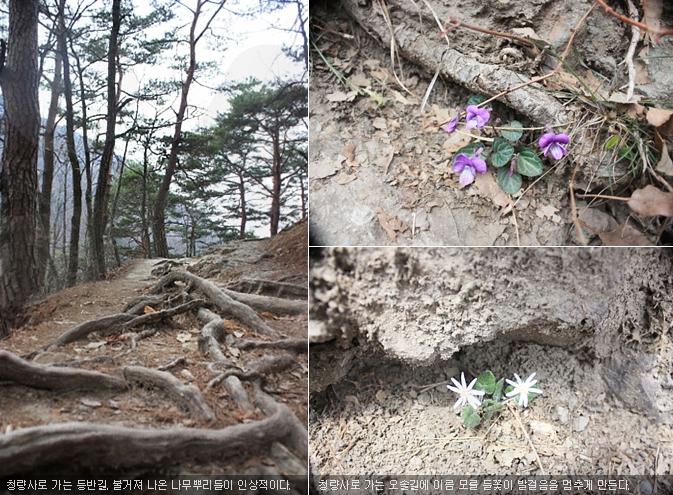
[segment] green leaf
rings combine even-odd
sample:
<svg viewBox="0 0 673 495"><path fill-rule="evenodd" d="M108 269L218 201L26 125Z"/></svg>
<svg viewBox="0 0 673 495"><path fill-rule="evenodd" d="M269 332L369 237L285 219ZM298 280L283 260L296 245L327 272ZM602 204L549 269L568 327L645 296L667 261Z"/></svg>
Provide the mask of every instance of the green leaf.
<svg viewBox="0 0 673 495"><path fill-rule="evenodd" d="M494 413L499 410L503 408L503 404L494 400L487 399L482 402L482 407L484 414L483 420L485 421L491 418Z"/></svg>
<svg viewBox="0 0 673 495"><path fill-rule="evenodd" d="M452 160L452 164L454 163L458 155L463 154L467 155L469 157L479 148L484 148L484 150L482 153L482 158L487 157L488 155L487 151L483 143L479 142L474 142L476 143L471 143L458 150L454 155Z"/></svg>
<svg viewBox="0 0 673 495"><path fill-rule="evenodd" d="M503 378L502 378L495 384L495 388L493 394L493 400L495 401L499 401L502 399L503 395L503 387L505 379Z"/></svg>
<svg viewBox="0 0 673 495"><path fill-rule="evenodd" d="M508 167L504 167L497 169L497 174L498 182L500 186L506 193L510 194L514 194L521 188L522 182L522 176L518 173L514 173L510 178L510 171Z"/></svg>
<svg viewBox="0 0 673 495"><path fill-rule="evenodd" d="M542 162L535 152L527 148L521 148L518 150L519 154L517 168L517 172L522 175L530 177L541 175L543 170Z"/></svg>
<svg viewBox="0 0 673 495"><path fill-rule="evenodd" d="M501 133L503 137L509 141L514 142L521 138L523 131L523 125L518 121L514 120L509 123L502 126L509 129L501 129Z"/></svg>
<svg viewBox="0 0 673 495"><path fill-rule="evenodd" d="M473 428L479 425L481 421L481 417L476 413L472 406L468 405L462 410L461 415L462 420L465 426Z"/></svg>
<svg viewBox="0 0 673 495"><path fill-rule="evenodd" d="M605 144L605 150L610 150L616 146L619 140L619 135L612 135Z"/></svg>
<svg viewBox="0 0 673 495"><path fill-rule="evenodd" d="M505 390L504 393L505 396L513 390L514 390L514 387L512 385L508 385Z"/></svg>
<svg viewBox="0 0 673 495"><path fill-rule="evenodd" d="M503 139L495 136L494 140L491 157L491 162L494 167L499 168L507 164L511 159L514 154L514 147L509 143Z"/></svg>
<svg viewBox="0 0 673 495"><path fill-rule="evenodd" d="M495 380L494 376L492 372L487 370L480 374L474 387L475 390L481 390L490 395L493 393L495 386Z"/></svg>
<svg viewBox="0 0 673 495"><path fill-rule="evenodd" d="M468 99L467 106L474 105L478 105L487 99L484 96L480 95L473 95Z"/></svg>

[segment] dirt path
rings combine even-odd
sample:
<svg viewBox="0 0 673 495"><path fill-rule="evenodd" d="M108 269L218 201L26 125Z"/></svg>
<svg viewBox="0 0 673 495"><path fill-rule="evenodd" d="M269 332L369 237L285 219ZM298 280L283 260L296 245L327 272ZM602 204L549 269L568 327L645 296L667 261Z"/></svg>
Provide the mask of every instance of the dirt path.
<svg viewBox="0 0 673 495"><path fill-rule="evenodd" d="M89 334L82 340L34 353L39 349L82 323L121 313L131 299L146 295L161 277L151 272L165 266L162 259L134 261L120 270L109 280L79 285L49 296L35 306L29 322L0 344L0 348L19 356L35 356L28 363L95 371L115 377L127 377L127 367L163 368L185 386L193 386L213 415L204 419L160 387L134 384L127 390L96 390L50 391L0 380L0 433L12 434L39 425L81 423L164 430L181 427L222 431L228 426L262 420L267 415L258 408L244 411L220 383L208 388L208 384L220 371L213 366L212 357L198 349L203 327L194 310L132 329ZM296 251L306 252L307 236L305 224L273 240L232 243L194 260L174 260L182 264L173 269L186 268L220 288L242 279L278 280L283 278L301 280L306 287L306 261L293 258ZM255 370L262 364L292 356L292 364L262 376L262 389L278 403L287 405L302 425L307 425L307 354L277 349L238 349L233 345L240 340L274 340L250 332L242 323L223 313L221 350L225 361L220 369ZM278 464L277 460L266 455L229 463L189 462L170 468L183 473L241 473ZM304 313L293 316L265 313L263 320L268 327L289 339L306 339L307 317ZM167 303L148 303L143 313L161 312ZM140 330L157 332L144 338L137 338ZM252 385L243 380L244 389L252 393ZM171 466L158 466L161 471Z"/></svg>

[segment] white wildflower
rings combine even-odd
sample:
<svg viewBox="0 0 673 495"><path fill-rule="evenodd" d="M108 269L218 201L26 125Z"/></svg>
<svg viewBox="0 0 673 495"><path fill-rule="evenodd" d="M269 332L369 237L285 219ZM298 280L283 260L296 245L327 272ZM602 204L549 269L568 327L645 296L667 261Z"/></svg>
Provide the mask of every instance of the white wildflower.
<svg viewBox="0 0 673 495"><path fill-rule="evenodd" d="M446 385L448 389L458 394L459 397L454 406L454 409L467 403L475 409L479 408L481 403L478 397L484 395L485 391L475 390L472 389L477 381L475 377L467 387L463 371L461 373L461 384L455 378L451 378L455 386Z"/></svg>
<svg viewBox="0 0 673 495"><path fill-rule="evenodd" d="M533 379L536 373L534 371L523 383L518 374L514 374L516 382L506 379L506 382L515 388L505 395L508 397L513 398L519 396L518 404L527 407L528 403L528 397L529 393L542 394L543 391L533 386L538 382Z"/></svg>

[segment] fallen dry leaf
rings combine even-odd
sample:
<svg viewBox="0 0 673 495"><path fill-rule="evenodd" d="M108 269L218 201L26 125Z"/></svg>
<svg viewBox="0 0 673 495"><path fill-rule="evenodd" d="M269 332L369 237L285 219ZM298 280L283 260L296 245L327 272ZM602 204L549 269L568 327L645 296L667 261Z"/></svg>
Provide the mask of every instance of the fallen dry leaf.
<svg viewBox="0 0 673 495"><path fill-rule="evenodd" d="M404 187L401 191L406 203L403 207L412 208L416 206L421 199L420 195L412 189L408 187Z"/></svg>
<svg viewBox="0 0 673 495"><path fill-rule="evenodd" d="M665 192L652 185L649 185L644 188L634 191L631 197L627 202L630 208L635 212L642 215L650 217L657 216L673 217L673 193Z"/></svg>
<svg viewBox="0 0 673 495"><path fill-rule="evenodd" d="M472 141L472 137L466 135L461 133L452 133L443 144L442 147L446 152L452 155L457 151L467 145Z"/></svg>
<svg viewBox="0 0 673 495"><path fill-rule="evenodd" d="M647 25L654 28L655 30L660 28L660 21L663 8L663 0L643 0L642 3L644 17L643 22ZM645 36L656 44L658 41L657 36L650 31L648 31Z"/></svg>
<svg viewBox="0 0 673 495"><path fill-rule="evenodd" d="M340 102L349 101L349 102L354 100L358 93L357 91L352 91L348 93L340 92L342 91L339 91L326 95L326 99L331 102Z"/></svg>
<svg viewBox="0 0 673 495"><path fill-rule="evenodd" d="M673 110L667 110L655 108L649 108L646 116L647 120L652 126L657 127L662 126L667 123L673 114Z"/></svg>
<svg viewBox="0 0 673 495"><path fill-rule="evenodd" d="M369 87L371 85L371 81L363 74L360 73L352 76L348 79L351 83L357 86L365 88Z"/></svg>
<svg viewBox="0 0 673 495"><path fill-rule="evenodd" d="M354 160L355 154L355 144L352 142L345 147L341 150L341 154L345 156L347 160Z"/></svg>
<svg viewBox="0 0 673 495"><path fill-rule="evenodd" d="M485 173L487 174L477 174L472 187L469 187L468 194L475 195L491 199L493 203L502 208L507 208L510 204L510 200L508 196L500 187L496 180L490 172Z"/></svg>
<svg viewBox="0 0 673 495"><path fill-rule="evenodd" d="M313 162L309 163L309 179L321 179L335 174L339 169L340 163L334 160L328 159L325 158L317 162Z"/></svg>
<svg viewBox="0 0 673 495"><path fill-rule="evenodd" d="M637 61L633 61L635 72L635 84L639 85L649 84L653 82L649 76L647 69L647 66L641 62L636 60Z"/></svg>
<svg viewBox="0 0 673 495"><path fill-rule="evenodd" d="M386 146L382 151L382 153L373 163L378 166L383 168L386 175L389 167L394 157L394 148L391 146Z"/></svg>
<svg viewBox="0 0 673 495"><path fill-rule="evenodd" d="M356 174L352 174L340 173L340 174L336 176L335 181L340 185L345 185L357 179L357 175Z"/></svg>
<svg viewBox="0 0 673 495"><path fill-rule="evenodd" d="M143 312L145 313L143 314L149 314L157 312L151 307L149 306L144 306Z"/></svg>
<svg viewBox="0 0 673 495"><path fill-rule="evenodd" d="M410 101L403 95L399 92L395 90L391 90L391 92L393 96L396 101L403 104L404 105L410 105L414 103L415 102Z"/></svg>
<svg viewBox="0 0 673 495"><path fill-rule="evenodd" d="M381 117L376 117L373 121L372 123L375 128L381 130L383 130L387 129L387 123L385 119Z"/></svg>
<svg viewBox="0 0 673 495"><path fill-rule="evenodd" d="M440 108L438 105L434 104L431 107L431 108L437 117L440 122L445 122L450 120L451 118L451 114L455 112L446 108Z"/></svg>
<svg viewBox="0 0 673 495"><path fill-rule="evenodd" d="M261 315L262 316L267 319L270 319L277 320L280 318L275 315L269 312L262 312Z"/></svg>
<svg viewBox="0 0 673 495"><path fill-rule="evenodd" d="M662 139L659 133L655 129L655 144L657 148L661 153L661 157L656 167L656 171L668 176L673 176L673 162L671 159L668 151L666 142Z"/></svg>
<svg viewBox="0 0 673 495"><path fill-rule="evenodd" d="M394 216L389 215L384 212L382 208L376 206L375 210L380 224L384 229L387 233L392 243L397 243L397 232L405 232L410 228Z"/></svg>
<svg viewBox="0 0 673 495"><path fill-rule="evenodd" d="M621 224L614 230L610 232L599 232L598 234L604 246L650 246L652 245L646 236L629 224Z"/></svg>

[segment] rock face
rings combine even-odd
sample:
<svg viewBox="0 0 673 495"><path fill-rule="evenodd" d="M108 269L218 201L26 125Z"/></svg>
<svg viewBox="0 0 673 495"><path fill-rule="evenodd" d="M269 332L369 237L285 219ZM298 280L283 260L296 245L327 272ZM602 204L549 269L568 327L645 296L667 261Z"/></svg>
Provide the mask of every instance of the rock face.
<svg viewBox="0 0 673 495"><path fill-rule="evenodd" d="M345 364L376 349L381 350L388 356L415 365L425 365L437 360L447 360L462 348L495 340L523 341L566 348L592 360L604 361L604 370L617 370L609 375L615 389L624 369L632 370L622 358L608 359L618 352L637 351L661 330L655 302L665 295L670 284L671 253L660 249L507 249L489 248L467 249L438 248L434 249L392 248L353 249L338 248L325 251L324 257L311 268L311 318L320 329L320 343L311 347L311 380L314 390L321 389L347 372L344 366L329 366L329 362ZM317 357L326 353L332 356L325 361Z"/></svg>

